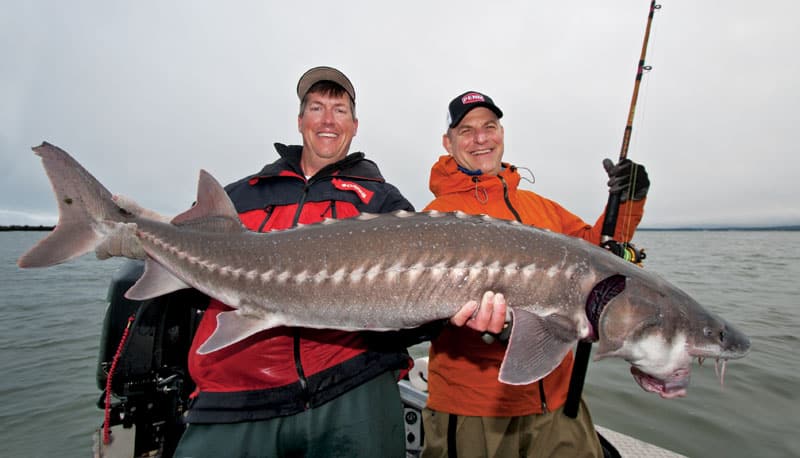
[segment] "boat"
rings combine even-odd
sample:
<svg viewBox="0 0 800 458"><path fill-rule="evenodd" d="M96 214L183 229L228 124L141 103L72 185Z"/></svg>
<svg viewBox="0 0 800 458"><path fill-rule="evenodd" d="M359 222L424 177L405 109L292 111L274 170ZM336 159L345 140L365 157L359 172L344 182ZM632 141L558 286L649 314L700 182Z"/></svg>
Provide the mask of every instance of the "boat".
<svg viewBox="0 0 800 458"><path fill-rule="evenodd" d="M102 391L96 406L104 411L104 420L93 435L93 456L98 458L137 457L171 457L185 426L182 420L188 408L189 396L195 387L188 373L186 356L208 299L199 292L188 289L145 301L133 301L124 297L124 293L143 273L143 261L125 261L113 275L107 296L108 306L103 323L96 376L97 386ZM416 357L414 367L398 385L404 406L404 421L407 458L419 457L423 447L422 411L427 399L427 356ZM601 426L596 426L608 456L677 458L681 455Z"/></svg>
<svg viewBox="0 0 800 458"><path fill-rule="evenodd" d="M421 414L427 399L427 357L422 356L414 359L415 364L407 378L398 382L400 392L404 405L404 414L406 445L406 458L415 458L420 456L424 440ZM617 457L628 458L686 458L685 456L599 425L594 425L603 445L605 458Z"/></svg>

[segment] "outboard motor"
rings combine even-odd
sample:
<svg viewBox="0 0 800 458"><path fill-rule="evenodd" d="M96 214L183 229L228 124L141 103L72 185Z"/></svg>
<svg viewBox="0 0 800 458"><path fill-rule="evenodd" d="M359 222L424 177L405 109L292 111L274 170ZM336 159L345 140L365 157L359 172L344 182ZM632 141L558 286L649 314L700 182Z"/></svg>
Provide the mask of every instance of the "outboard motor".
<svg viewBox="0 0 800 458"><path fill-rule="evenodd" d="M97 406L105 411L104 422L98 431L95 441L95 456L115 456L120 453L124 456L171 456L185 427L181 419L187 407L189 395L195 388L188 374L187 357L194 334L209 300L206 296L193 289L182 290L147 301L130 301L123 296L143 273L144 263L140 261L126 261L114 275L108 293L109 306L106 312L101 339L96 377L98 386L103 391Z"/></svg>

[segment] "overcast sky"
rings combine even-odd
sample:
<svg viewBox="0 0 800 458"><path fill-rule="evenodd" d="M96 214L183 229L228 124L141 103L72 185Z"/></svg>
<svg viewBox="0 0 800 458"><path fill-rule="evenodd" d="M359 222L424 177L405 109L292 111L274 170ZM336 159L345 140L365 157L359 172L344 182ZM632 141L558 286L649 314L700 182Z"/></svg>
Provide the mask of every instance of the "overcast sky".
<svg viewBox="0 0 800 458"><path fill-rule="evenodd" d="M649 0L558 1L296 1L32 1L5 2L0 23L0 224L54 224L58 213L46 176L30 148L46 140L67 150L113 192L127 195L164 214L176 214L193 202L199 169L206 169L224 184L256 171L276 158L272 142L298 143L296 83L302 72L316 65L331 65L344 71L356 86L359 129L351 150L364 152L379 164L384 175L420 209L433 197L428 189L429 168L443 151L441 144L447 102L468 89L490 94L505 113L505 160L533 171L537 182L523 186L558 201L588 222L595 222L607 198L602 158L618 158L649 6ZM664 0L654 20L647 62L652 68L642 84L629 157L647 166L652 184L642 227L686 225L767 225L800 223L800 160L798 156L800 85L797 21L800 3L794 1Z"/></svg>

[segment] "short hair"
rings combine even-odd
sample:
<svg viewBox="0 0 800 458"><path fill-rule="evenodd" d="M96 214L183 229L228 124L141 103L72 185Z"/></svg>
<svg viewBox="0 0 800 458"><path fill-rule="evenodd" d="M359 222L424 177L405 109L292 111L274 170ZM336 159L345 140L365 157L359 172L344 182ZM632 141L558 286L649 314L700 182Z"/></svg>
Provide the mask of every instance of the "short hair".
<svg viewBox="0 0 800 458"><path fill-rule="evenodd" d="M301 101L300 105L299 116L302 117L307 103L307 98L310 93L318 93L326 96L337 97L341 97L342 95L346 95L350 103L350 107L353 119L356 120L356 111L355 102L349 95L345 89L335 82L324 80L316 83L310 87Z"/></svg>

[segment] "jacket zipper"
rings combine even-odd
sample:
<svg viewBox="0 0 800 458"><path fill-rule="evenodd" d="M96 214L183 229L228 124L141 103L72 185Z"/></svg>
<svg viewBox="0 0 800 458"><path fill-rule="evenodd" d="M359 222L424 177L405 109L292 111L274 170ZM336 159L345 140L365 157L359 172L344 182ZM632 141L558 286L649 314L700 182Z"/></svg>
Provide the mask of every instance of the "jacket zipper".
<svg viewBox="0 0 800 458"><path fill-rule="evenodd" d="M308 191L311 186L315 183L320 181L324 179L331 179L331 176L327 176L313 181L310 180L305 183L301 197L297 204L297 209L292 222L290 228L294 228L298 225L302 210L307 199L308 195ZM336 211L333 209L332 213Z"/></svg>
<svg viewBox="0 0 800 458"><path fill-rule="evenodd" d="M541 401L542 413L548 413L548 411L545 394L543 379L539 381L539 385L540 397Z"/></svg>
<svg viewBox="0 0 800 458"><path fill-rule="evenodd" d="M300 343L300 330L296 328L293 331L293 353L295 365L301 390L301 397L305 409L310 409L310 394L308 391L308 381L304 373L301 360ZM261 233L269 220L275 208L275 205L269 205L265 210L265 216L257 231ZM292 227L296 226L307 192L307 186L306 186L296 215Z"/></svg>
<svg viewBox="0 0 800 458"><path fill-rule="evenodd" d="M295 328L293 334L293 349L295 366L301 390L301 395L305 409L310 409L310 394L308 388L308 380L304 372L301 357L301 342L300 329ZM312 181L306 181L301 198L298 202L297 210L290 227L293 228L297 226L305 203L307 199L309 187L313 184ZM334 219L336 216L335 203L331 211Z"/></svg>
<svg viewBox="0 0 800 458"><path fill-rule="evenodd" d="M310 394L308 388L308 380L305 374L301 359L301 342L300 329L296 328L293 331L293 349L295 366L301 391L301 396L305 409L310 409ZM297 204L297 209L292 221L291 228L297 227L304 206L306 202L309 188L313 184L311 180L306 180L301 197ZM259 229L261 231L271 216L275 206L269 206L266 210L267 214ZM332 201L331 213L333 218L336 218L336 210L335 201ZM329 176L324 178L333 178Z"/></svg>
<svg viewBox="0 0 800 458"><path fill-rule="evenodd" d="M503 197L506 205L513 215L518 222L522 223L521 217L518 212L511 203L510 198L508 192L508 187L506 182L501 175L497 175L503 186ZM539 389L541 404L542 412L547 413L548 411L545 392L543 380L539 380Z"/></svg>
<svg viewBox="0 0 800 458"><path fill-rule="evenodd" d="M293 345L295 365L301 390L301 398L305 409L308 410L310 407L310 394L308 388L308 381L305 375L301 360L300 335L300 328L293 328L293 336L294 340Z"/></svg>
<svg viewBox="0 0 800 458"><path fill-rule="evenodd" d="M303 189L302 195L297 205L297 209L291 224L290 228L295 228L299 222L300 217L305 203L308 195L308 190L311 184L311 183L307 181Z"/></svg>
<svg viewBox="0 0 800 458"><path fill-rule="evenodd" d="M328 205L322 212L319 216L319 217L323 219L327 218L336 219L336 209L335 200L331 200ZM330 214L330 216L326 216L326 212Z"/></svg>
<svg viewBox="0 0 800 458"><path fill-rule="evenodd" d="M265 210L265 216L262 222L259 227L258 226L257 232L263 232L263 228L265 227L271 216L274 210L275 206L273 205L269 205Z"/></svg>
<svg viewBox="0 0 800 458"><path fill-rule="evenodd" d="M516 220L521 223L522 221L520 216L516 209L515 209L511 203L508 192L508 187L506 182L501 175L497 175L501 182L503 187L503 193L504 201Z"/></svg>
<svg viewBox="0 0 800 458"><path fill-rule="evenodd" d="M301 337L299 328L294 328L293 333L293 349L295 366L301 390L301 398L306 410L310 408L310 394L308 390L308 380L304 372L301 359ZM305 203L308 195L308 190L311 184L309 181L306 181L301 198L298 202L297 210L290 227L293 228L297 226Z"/></svg>

